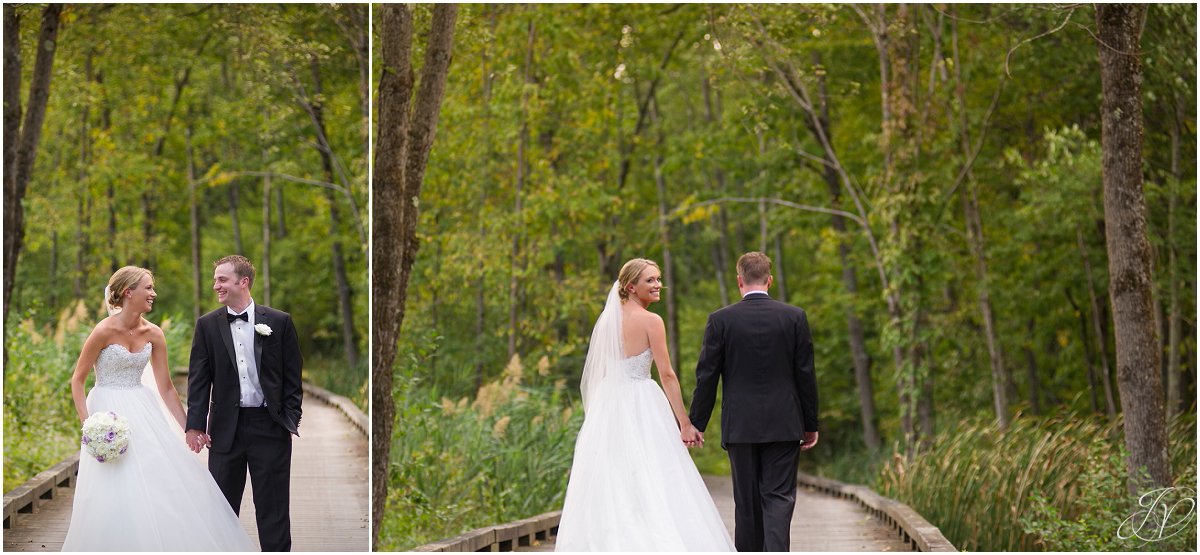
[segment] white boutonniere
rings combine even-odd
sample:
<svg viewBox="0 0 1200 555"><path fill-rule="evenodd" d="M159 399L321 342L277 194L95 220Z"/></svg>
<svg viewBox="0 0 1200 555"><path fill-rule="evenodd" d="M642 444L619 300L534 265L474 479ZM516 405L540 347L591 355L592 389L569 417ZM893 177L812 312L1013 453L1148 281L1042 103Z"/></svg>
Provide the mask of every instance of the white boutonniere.
<svg viewBox="0 0 1200 555"><path fill-rule="evenodd" d="M255 331L260 335L265 336L270 336L272 333L272 328L265 324L256 324L254 327Z"/></svg>

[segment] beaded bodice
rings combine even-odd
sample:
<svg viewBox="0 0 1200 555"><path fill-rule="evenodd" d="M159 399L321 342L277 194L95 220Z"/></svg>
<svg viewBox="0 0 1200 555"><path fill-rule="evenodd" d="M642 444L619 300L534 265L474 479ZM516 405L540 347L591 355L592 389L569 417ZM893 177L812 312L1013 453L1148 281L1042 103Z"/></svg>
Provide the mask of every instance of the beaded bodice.
<svg viewBox="0 0 1200 555"><path fill-rule="evenodd" d="M131 352L121 344L111 344L102 349L97 358L95 365L97 387L106 387L129 388L138 387L141 383L141 376L151 356L152 344L148 342L140 351Z"/></svg>
<svg viewBox="0 0 1200 555"><path fill-rule="evenodd" d="M632 379L650 379L650 369L653 359L651 350L648 348L640 354L622 360L627 376Z"/></svg>

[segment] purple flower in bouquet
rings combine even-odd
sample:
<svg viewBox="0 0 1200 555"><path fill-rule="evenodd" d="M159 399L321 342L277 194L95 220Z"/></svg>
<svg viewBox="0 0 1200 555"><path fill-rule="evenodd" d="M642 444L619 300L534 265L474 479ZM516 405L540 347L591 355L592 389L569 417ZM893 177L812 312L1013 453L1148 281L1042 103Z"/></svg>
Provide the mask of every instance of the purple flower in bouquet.
<svg viewBox="0 0 1200 555"><path fill-rule="evenodd" d="M83 424L81 444L88 454L101 463L114 461L127 451L130 440L131 433L128 421L110 410L109 412L95 413L88 417Z"/></svg>

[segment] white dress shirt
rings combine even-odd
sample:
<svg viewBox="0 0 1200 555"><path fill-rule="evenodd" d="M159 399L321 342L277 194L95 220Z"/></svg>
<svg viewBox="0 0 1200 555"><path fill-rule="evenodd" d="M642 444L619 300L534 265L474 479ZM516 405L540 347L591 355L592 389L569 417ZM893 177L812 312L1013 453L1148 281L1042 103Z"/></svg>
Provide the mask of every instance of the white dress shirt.
<svg viewBox="0 0 1200 555"><path fill-rule="evenodd" d="M749 291L743 295L743 299L744 299L751 295L755 294L768 295L767 291L751 290L753 291Z"/></svg>
<svg viewBox="0 0 1200 555"><path fill-rule="evenodd" d="M248 321L236 320L229 323L233 340L234 353L239 375L240 395L240 406L245 407L258 407L265 406L265 399L259 378L254 349L255 335L255 304L252 299L243 312L248 315ZM234 311L227 306L228 314L236 316L243 313Z"/></svg>

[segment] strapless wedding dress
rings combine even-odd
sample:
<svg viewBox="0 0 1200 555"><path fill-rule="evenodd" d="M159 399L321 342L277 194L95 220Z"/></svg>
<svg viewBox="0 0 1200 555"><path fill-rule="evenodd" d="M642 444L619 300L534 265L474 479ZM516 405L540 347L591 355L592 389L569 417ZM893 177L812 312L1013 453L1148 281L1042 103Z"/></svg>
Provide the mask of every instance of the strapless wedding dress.
<svg viewBox="0 0 1200 555"><path fill-rule="evenodd" d="M578 437L556 544L556 551L734 551L734 545L704 483L681 440L678 427L663 390L650 378L651 350L619 362L619 375L605 380L593 396Z"/></svg>
<svg viewBox="0 0 1200 555"><path fill-rule="evenodd" d="M196 454L187 448L181 430L165 419L156 392L141 384L141 376L151 356L152 345L148 343L141 351L131 353L120 344L109 345L100 352L95 365L96 379L87 399L89 413L111 411L128 420L131 436L128 451L117 460L101 463L82 450L69 528L62 551L258 551L213 479Z"/></svg>

